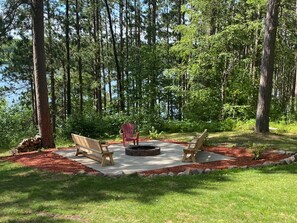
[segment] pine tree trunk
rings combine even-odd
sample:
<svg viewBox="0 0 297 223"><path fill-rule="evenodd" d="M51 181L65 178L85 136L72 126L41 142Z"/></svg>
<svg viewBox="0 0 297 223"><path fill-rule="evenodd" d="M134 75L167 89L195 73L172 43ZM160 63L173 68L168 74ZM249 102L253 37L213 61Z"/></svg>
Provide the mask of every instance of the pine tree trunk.
<svg viewBox="0 0 297 223"><path fill-rule="evenodd" d="M101 71L101 57L100 38L100 23L99 8L99 4L98 0L95 1L94 16L94 42L96 46L94 66L95 74L95 80L97 80L98 87L97 87L95 91L96 105L97 112L100 114L102 114L102 87L101 78L102 80Z"/></svg>
<svg viewBox="0 0 297 223"><path fill-rule="evenodd" d="M297 111L297 51L295 54L295 69L293 77L294 78L293 80L292 95L292 113L296 113Z"/></svg>
<svg viewBox="0 0 297 223"><path fill-rule="evenodd" d="M292 96L292 113L297 113L297 52L295 52L295 71L293 77L296 79L293 79ZM295 20L295 32L297 35L297 20ZM297 0L296 0L295 5L295 11L297 15Z"/></svg>
<svg viewBox="0 0 297 223"><path fill-rule="evenodd" d="M116 66L117 74L118 96L119 94L119 111L124 111L125 107L124 93L122 79L122 75L120 65L118 58L117 48L116 45L116 41L114 33L112 24L112 20L110 10L109 5L107 0L104 0L106 7L109 21L109 25L112 38L113 49Z"/></svg>
<svg viewBox="0 0 297 223"><path fill-rule="evenodd" d="M53 59L53 55L51 53L51 49L53 48L52 39L52 22L51 24L52 16L52 12L51 8L50 3L49 1L46 2L47 6L47 14L48 24L47 22L48 30L48 50L50 59L49 60L50 79L51 99L51 108L52 112L51 117L53 129L53 133L57 132L56 131L56 117L57 111L56 98L55 79L55 72L53 67L52 67L54 63Z"/></svg>
<svg viewBox="0 0 297 223"><path fill-rule="evenodd" d="M38 122L39 132L42 139L42 147L47 148L51 148L55 147L53 135L52 128L50 121L50 113L48 101L48 93L46 75L45 55L44 42L44 28L43 5L43 1L36 0L32 0L32 17L33 49L33 59L34 71L36 94L36 101L38 118Z"/></svg>
<svg viewBox="0 0 297 223"><path fill-rule="evenodd" d="M78 0L75 0L76 8L76 24L77 42L77 49L78 57L77 61L78 65L79 89L79 109L81 113L83 110L83 88L82 71L82 59L80 54L81 46L80 24L80 9Z"/></svg>
<svg viewBox="0 0 297 223"><path fill-rule="evenodd" d="M71 101L71 83L70 64L70 47L69 28L69 0L66 0L66 15L65 26L65 30L66 40L65 38L66 46L66 56L67 60L66 69L67 73L66 80L66 94L67 102L66 100L67 106L67 115L69 116L71 113L72 108Z"/></svg>
<svg viewBox="0 0 297 223"><path fill-rule="evenodd" d="M280 2L279 0L269 0L267 4L267 11L265 23L264 44L264 50L262 58L261 67L261 73L259 90L257 110L256 121L256 133L264 133L269 132L269 118L272 87L273 74L274 68L275 48L277 28L279 8Z"/></svg>

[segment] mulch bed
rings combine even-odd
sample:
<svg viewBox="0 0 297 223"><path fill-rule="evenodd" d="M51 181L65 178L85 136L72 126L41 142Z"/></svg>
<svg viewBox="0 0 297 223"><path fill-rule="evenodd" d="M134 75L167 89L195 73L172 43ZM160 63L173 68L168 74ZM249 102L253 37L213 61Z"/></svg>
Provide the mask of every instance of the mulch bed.
<svg viewBox="0 0 297 223"><path fill-rule="evenodd" d="M291 155L285 154L279 154L274 151L269 151L263 154L259 160L254 160L252 153L248 149L242 148L212 147L204 147L204 151L214 152L222 155L236 158L237 159L216 161L204 163L193 163L180 166L166 168L149 171L143 171L142 174L145 175L158 174L167 173L171 172L175 174L189 170L193 170L198 169L202 170L209 169L213 170L216 169L218 170L223 169L227 169L231 167L248 167L257 166L265 163L266 162L277 162L281 160L289 157Z"/></svg>
<svg viewBox="0 0 297 223"><path fill-rule="evenodd" d="M214 147L207 147L203 150L237 158L233 160L227 160L210 162L206 163L191 163L180 166L159 169L146 171L141 172L142 175L147 175L167 173L171 172L175 174L186 170L203 169L226 169L232 167L239 167L248 166L246 167L256 166L262 164L266 162L277 162L288 157L288 154L279 154L273 151L267 152L258 160L253 160L253 156L248 149L240 148ZM92 175L102 175L102 173L96 171L81 164L77 162L61 156L52 152L55 150L46 150L42 152L29 152L20 154L13 156L1 157L0 160L15 162L19 163L23 165L53 172L56 172L68 174L75 174L84 173ZM183 142L178 144L184 144Z"/></svg>
<svg viewBox="0 0 297 223"><path fill-rule="evenodd" d="M53 152L55 150L53 149L49 150L47 150L40 152L28 152L12 156L9 156L0 158L1 160L19 163L19 164L39 169L46 170L52 172L71 174L86 173L95 175L99 174L101 174L96 171L86 166L59 155ZM67 148L62 148L65 149Z"/></svg>

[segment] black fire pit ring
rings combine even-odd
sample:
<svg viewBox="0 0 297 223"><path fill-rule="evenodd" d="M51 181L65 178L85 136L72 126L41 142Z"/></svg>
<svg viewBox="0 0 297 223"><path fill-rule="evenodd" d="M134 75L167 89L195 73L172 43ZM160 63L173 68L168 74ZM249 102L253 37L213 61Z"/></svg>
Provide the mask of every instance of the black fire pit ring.
<svg viewBox="0 0 297 223"><path fill-rule="evenodd" d="M149 145L129 145L129 146L125 148L125 154L131 156L155 156L160 154L160 147Z"/></svg>

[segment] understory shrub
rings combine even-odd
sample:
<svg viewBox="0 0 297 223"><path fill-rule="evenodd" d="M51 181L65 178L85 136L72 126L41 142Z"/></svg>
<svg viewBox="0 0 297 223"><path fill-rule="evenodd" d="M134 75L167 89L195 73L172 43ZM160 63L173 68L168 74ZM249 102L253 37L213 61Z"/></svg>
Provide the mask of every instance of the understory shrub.
<svg viewBox="0 0 297 223"><path fill-rule="evenodd" d="M182 121L166 121L164 127L163 131L171 133L178 132L201 132L205 130L203 129L208 129L208 131L216 132L221 131L233 131L236 126L237 120L229 118L228 119L221 121L198 121L196 122L188 120Z"/></svg>
<svg viewBox="0 0 297 223"><path fill-rule="evenodd" d="M249 150L250 148L252 155L253 153L253 159L256 160L260 159L262 154L266 151L264 150L267 150L267 145L261 144L256 144L252 142L249 142Z"/></svg>
<svg viewBox="0 0 297 223"><path fill-rule="evenodd" d="M118 115L113 115L102 117L98 114L94 112L90 112L88 113L80 113L71 115L66 122L62 129L61 133L65 138L69 138L72 132L78 134L93 138L110 137L119 134L121 124L125 122L124 116Z"/></svg>
<svg viewBox="0 0 297 223"><path fill-rule="evenodd" d="M30 111L26 109L22 109L17 106L9 108L4 108L0 106L0 127L1 125L0 133L0 137L1 141L0 145L0 149L4 149L6 150L14 147L18 145L24 138L28 138L33 137L38 133L37 127L32 124L32 116Z"/></svg>

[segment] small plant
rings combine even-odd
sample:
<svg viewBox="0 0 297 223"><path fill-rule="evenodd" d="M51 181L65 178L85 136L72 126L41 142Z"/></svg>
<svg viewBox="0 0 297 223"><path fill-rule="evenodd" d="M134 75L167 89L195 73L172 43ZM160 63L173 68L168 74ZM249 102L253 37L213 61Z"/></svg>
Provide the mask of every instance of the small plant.
<svg viewBox="0 0 297 223"><path fill-rule="evenodd" d="M262 154L263 154L263 153L267 148L267 146L263 144L259 144L257 145L252 142L250 142L250 146L249 147L251 151L251 152L254 156L254 158L252 159L256 160L260 159Z"/></svg>
<svg viewBox="0 0 297 223"><path fill-rule="evenodd" d="M154 127L153 125L150 131L149 129L149 138L152 139L158 139L161 135L163 132L158 133L158 132Z"/></svg>

